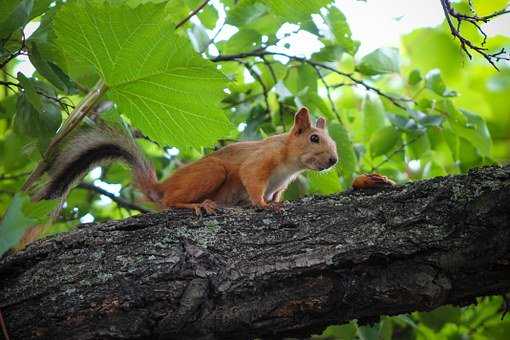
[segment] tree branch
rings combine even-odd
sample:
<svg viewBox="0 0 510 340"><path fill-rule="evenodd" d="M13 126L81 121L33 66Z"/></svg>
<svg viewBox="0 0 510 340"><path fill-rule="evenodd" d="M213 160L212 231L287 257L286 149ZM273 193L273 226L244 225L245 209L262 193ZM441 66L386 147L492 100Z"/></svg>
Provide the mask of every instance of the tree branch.
<svg viewBox="0 0 510 340"><path fill-rule="evenodd" d="M282 213L237 208L200 218L187 211L175 210L104 223L82 225L72 232L37 241L24 250L0 258L0 306L11 338L121 339L159 338L172 339L195 339L202 336L212 339L307 337L329 325L356 319L361 323L377 320L379 316L430 310L444 304L466 305L475 302L475 297L509 292L510 286L510 168L487 167L462 175L437 178L373 192L356 191L322 198L309 198L286 204Z"/></svg>
<svg viewBox="0 0 510 340"><path fill-rule="evenodd" d="M472 59L472 55L470 51L474 51L484 58L497 70L500 70L495 63L504 60L510 60L510 57L504 48L497 52L493 53L489 53L487 48L484 47L487 39L487 35L480 26L480 23L486 23L495 17L510 13L510 10L506 9L496 12L490 15L480 17L476 15L468 15L457 12L453 7L450 0L440 0L447 23L454 38L459 40L461 48L471 60ZM484 37L483 42L479 45L475 44L461 34L460 29L463 22L466 22L476 27L477 29ZM452 18L457 19L457 27L455 27Z"/></svg>

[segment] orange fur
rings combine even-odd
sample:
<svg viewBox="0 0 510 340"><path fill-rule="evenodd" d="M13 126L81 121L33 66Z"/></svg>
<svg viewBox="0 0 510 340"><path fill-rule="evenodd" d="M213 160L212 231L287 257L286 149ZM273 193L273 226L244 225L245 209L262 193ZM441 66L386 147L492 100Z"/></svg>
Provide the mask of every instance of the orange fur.
<svg viewBox="0 0 510 340"><path fill-rule="evenodd" d="M289 184L298 174L306 169L320 170L331 167L337 161L336 145L326 132L325 125L325 120L321 118L318 122L318 127L312 127L308 109L302 108L296 114L294 126L290 133L273 136L260 141L240 142L229 145L201 159L178 170L168 178L157 185L162 197L160 204L163 208L191 208L198 212L203 209L210 213L217 206L238 206L251 205L265 208L280 202L283 193ZM319 143L312 143L309 137L315 133L319 139Z"/></svg>

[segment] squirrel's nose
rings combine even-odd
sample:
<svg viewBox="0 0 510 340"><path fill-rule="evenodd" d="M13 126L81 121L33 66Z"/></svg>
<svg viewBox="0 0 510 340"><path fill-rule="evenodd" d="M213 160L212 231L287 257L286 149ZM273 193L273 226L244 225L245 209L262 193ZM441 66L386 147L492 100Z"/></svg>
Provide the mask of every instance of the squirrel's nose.
<svg viewBox="0 0 510 340"><path fill-rule="evenodd" d="M329 160L330 166L332 166L336 164L337 162L337 158L335 157L331 157Z"/></svg>

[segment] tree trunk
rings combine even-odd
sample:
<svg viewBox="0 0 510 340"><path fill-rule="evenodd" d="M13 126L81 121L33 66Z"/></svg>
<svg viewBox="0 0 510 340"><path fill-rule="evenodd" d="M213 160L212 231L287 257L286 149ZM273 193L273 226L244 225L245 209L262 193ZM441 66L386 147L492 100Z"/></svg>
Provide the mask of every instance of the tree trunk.
<svg viewBox="0 0 510 340"><path fill-rule="evenodd" d="M432 179L375 191L348 192L328 197L306 198L286 205L282 213L249 209L228 209L214 216L199 218L186 211L171 211L104 223L80 225L75 231L36 242L23 251L5 256L0 261L0 307L12 338L90 339L195 338L219 339L260 337L279 338L285 335L310 335L331 324L339 324L355 318L362 322L375 321L381 315L392 315L419 310L430 310L444 304L466 305L474 302L475 297L510 291L510 168L486 167L463 175Z"/></svg>

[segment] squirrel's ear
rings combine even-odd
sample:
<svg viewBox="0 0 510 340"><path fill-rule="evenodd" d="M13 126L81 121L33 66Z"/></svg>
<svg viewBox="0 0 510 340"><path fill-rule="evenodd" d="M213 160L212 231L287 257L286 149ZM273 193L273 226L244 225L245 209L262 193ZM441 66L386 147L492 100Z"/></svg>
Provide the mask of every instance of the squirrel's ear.
<svg viewBox="0 0 510 340"><path fill-rule="evenodd" d="M301 107L295 115L294 121L294 125L292 131L294 134L298 135L302 133L311 127L310 113L307 107Z"/></svg>
<svg viewBox="0 0 510 340"><path fill-rule="evenodd" d="M323 129L326 127L326 121L323 117L319 117L316 122L316 128Z"/></svg>

